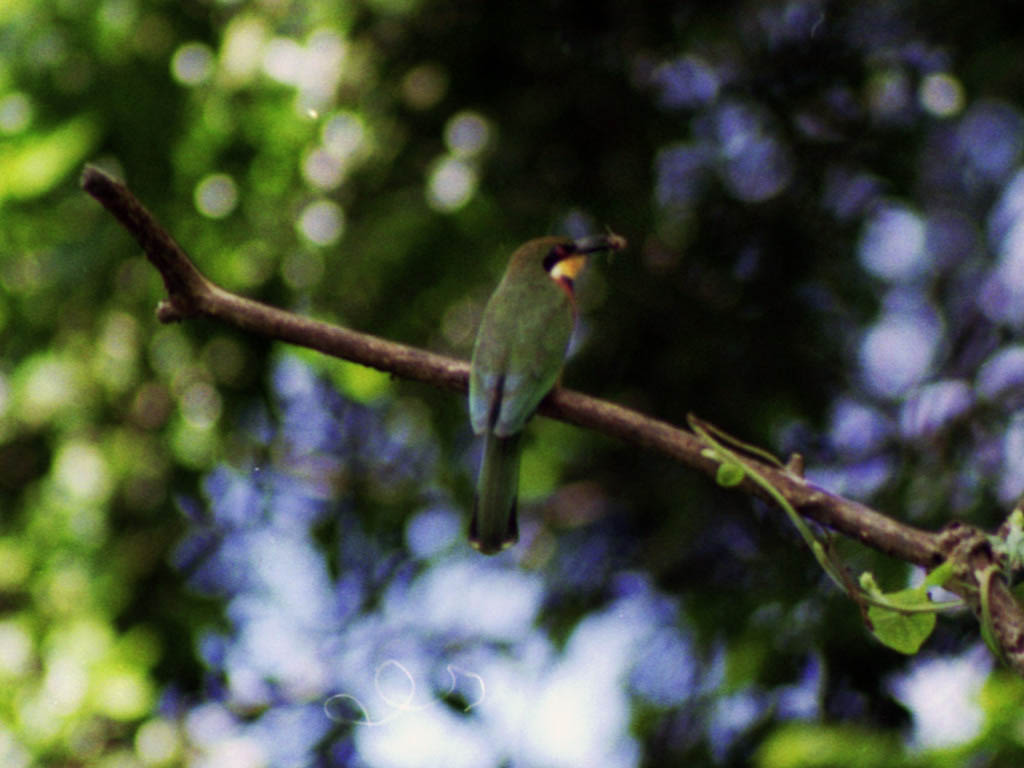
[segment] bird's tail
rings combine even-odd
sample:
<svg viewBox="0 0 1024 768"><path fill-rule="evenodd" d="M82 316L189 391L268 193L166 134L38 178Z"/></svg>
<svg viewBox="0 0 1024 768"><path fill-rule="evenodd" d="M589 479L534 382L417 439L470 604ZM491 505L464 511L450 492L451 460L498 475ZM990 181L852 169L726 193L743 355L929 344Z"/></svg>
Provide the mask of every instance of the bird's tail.
<svg viewBox="0 0 1024 768"><path fill-rule="evenodd" d="M485 437L484 454L478 481L477 494L469 530L469 542L482 554L495 554L512 545L518 540L517 503L521 432L505 437L499 437L488 431Z"/></svg>

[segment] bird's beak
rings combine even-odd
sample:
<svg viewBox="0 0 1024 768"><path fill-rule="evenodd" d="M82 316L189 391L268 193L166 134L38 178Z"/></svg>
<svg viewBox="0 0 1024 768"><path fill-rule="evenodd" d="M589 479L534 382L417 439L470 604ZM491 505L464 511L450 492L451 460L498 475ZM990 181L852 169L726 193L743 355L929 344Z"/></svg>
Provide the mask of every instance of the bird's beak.
<svg viewBox="0 0 1024 768"><path fill-rule="evenodd" d="M580 254L588 254L601 251L616 251L624 249L627 244L626 240L621 236L611 233L603 235L594 235L574 240L575 253Z"/></svg>
<svg viewBox="0 0 1024 768"><path fill-rule="evenodd" d="M572 247L564 249L564 255L555 263L549 269L551 277L557 280L568 280L570 287L585 265L587 256L595 252L620 250L626 246L626 239L620 236L610 233L606 235L595 235L582 238L572 241Z"/></svg>

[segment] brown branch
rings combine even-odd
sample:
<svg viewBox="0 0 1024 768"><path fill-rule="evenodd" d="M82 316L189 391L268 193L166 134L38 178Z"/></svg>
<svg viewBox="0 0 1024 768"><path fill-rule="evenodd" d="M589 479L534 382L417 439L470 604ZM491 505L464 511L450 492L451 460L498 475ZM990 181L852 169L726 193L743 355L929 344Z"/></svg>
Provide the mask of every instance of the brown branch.
<svg viewBox="0 0 1024 768"><path fill-rule="evenodd" d="M467 390L469 365L461 361L300 316L225 291L203 276L176 242L124 185L92 166L84 168L82 188L108 209L139 243L162 277L169 296L156 310L161 321L172 322L196 315L215 318L244 330L305 347L402 377L458 391ZM750 464L790 502L802 516L895 558L927 568L934 567L952 555L942 536L896 521L864 505L821 489L790 470L751 460ZM615 437L632 444L663 454L714 478L720 462L705 454L703 441L690 432L617 405L570 390L557 388L540 404L539 413ZM1015 601L1000 600L997 607L1006 614L1005 623L1024 627L1024 615ZM771 500L765 490L748 478L737 487L743 492ZM1024 658L1016 671L1024 675Z"/></svg>
<svg viewBox="0 0 1024 768"><path fill-rule="evenodd" d="M1005 571L1003 559L994 551L992 538L976 528L957 521L946 526L939 536L939 543L945 557L953 562L956 583L946 585L961 595L981 621L986 621L983 605L982 591L986 591L989 605L990 630L1004 660L1019 674L1024 675L1024 612L1003 576ZM1012 526L1007 520L998 532L1002 538L1008 535Z"/></svg>
<svg viewBox="0 0 1024 768"><path fill-rule="evenodd" d="M160 273L168 293L168 299L157 307L157 316L163 322L172 322L195 316L205 316L223 321L244 330L309 348L402 377L462 391L467 389L468 365L464 362L300 316L223 290L199 272L185 252L125 185L93 166L85 166L81 180L82 188L104 206L141 245L148 259Z"/></svg>

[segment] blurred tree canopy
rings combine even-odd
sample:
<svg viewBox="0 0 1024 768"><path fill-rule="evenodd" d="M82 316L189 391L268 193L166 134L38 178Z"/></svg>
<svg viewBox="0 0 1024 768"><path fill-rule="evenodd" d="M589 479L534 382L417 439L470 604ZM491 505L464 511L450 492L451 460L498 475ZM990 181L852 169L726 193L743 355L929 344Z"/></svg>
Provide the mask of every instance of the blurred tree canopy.
<svg viewBox="0 0 1024 768"><path fill-rule="evenodd" d="M782 514L656 456L544 418L531 424L521 478L522 542L496 559L477 556L463 538L478 457L462 398L203 321L161 326L152 312L164 288L133 242L75 183L83 163L95 162L123 177L212 279L231 291L377 335L466 359L481 310L515 244L542 234L623 233L631 248L591 265L581 287L581 321L565 384L680 425L690 410L777 454L804 453L812 481L920 527L936 529L955 517L994 528L1024 491L1024 125L1019 30L1008 4L902 0L687 3L479 3L462 0L5 0L0 6L0 764L81 766L914 765L1017 765L1024 757L1024 683L993 663L969 614L945 616L920 655L905 658L872 640L855 606L833 589ZM912 569L848 543L843 556L893 590L921 579Z"/></svg>

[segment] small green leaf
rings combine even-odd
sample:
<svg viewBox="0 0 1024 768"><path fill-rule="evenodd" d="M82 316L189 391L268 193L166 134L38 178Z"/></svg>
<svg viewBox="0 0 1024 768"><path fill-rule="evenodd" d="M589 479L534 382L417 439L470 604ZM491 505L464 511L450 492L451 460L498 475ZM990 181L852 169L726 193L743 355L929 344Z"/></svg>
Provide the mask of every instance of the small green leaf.
<svg viewBox="0 0 1024 768"><path fill-rule="evenodd" d="M925 579L923 586L926 588L933 587L940 587L947 583L954 575L954 568L951 560L947 560L930 572Z"/></svg>
<svg viewBox="0 0 1024 768"><path fill-rule="evenodd" d="M734 487L740 484L743 480L746 474L744 469L741 465L733 463L721 463L717 469L716 478L717 483L723 487Z"/></svg>
<svg viewBox="0 0 1024 768"><path fill-rule="evenodd" d="M878 640L894 650L908 655L915 654L934 629L936 618L934 613L915 613L907 614L894 610L873 605L868 607L868 616L873 625L872 631ZM928 602L926 594L920 587L887 594L883 597L890 602L904 605L909 608L916 607Z"/></svg>
<svg viewBox="0 0 1024 768"><path fill-rule="evenodd" d="M882 592L875 579L873 573L866 571L860 575L859 581L860 585L864 592L873 597L881 596Z"/></svg>

